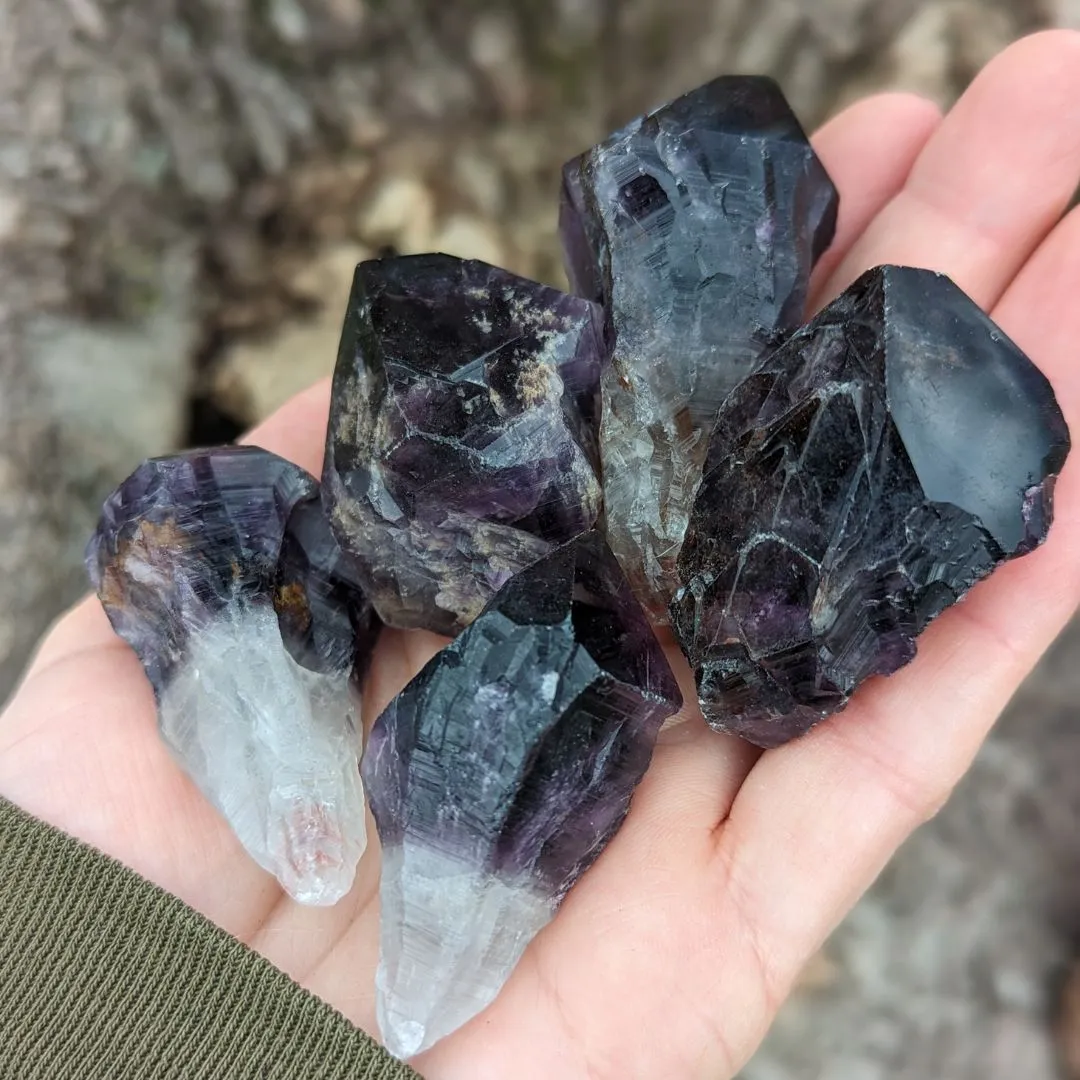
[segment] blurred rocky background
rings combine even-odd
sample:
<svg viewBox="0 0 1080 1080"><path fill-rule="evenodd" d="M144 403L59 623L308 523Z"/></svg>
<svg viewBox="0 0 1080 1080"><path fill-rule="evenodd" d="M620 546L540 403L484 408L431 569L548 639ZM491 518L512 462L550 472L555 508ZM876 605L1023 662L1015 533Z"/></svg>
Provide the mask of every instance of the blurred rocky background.
<svg viewBox="0 0 1080 1080"><path fill-rule="evenodd" d="M188 443L227 440L331 368L352 266L374 252L440 250L488 260L557 284L562 279L554 230L558 165L625 119L723 71L776 75L808 128L868 90L903 86L948 104L985 61L1014 37L1046 25L1080 25L1077 0L0 0L0 701L50 618L84 589L79 555L103 497L142 457ZM1080 1066L1080 984L1065 981L1080 914L1080 735L1073 721L1080 689L1080 632L1073 632L1032 680L949 807L911 843L817 961L744 1080L1043 1080Z"/></svg>

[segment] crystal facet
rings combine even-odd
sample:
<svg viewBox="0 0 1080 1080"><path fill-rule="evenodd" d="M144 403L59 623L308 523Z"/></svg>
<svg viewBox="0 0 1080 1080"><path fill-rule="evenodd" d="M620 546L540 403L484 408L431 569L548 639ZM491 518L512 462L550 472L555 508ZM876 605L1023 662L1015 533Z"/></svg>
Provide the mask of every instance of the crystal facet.
<svg viewBox="0 0 1080 1080"><path fill-rule="evenodd" d="M453 634L468 624L512 573L593 525L601 506L596 440L603 319L597 306L482 263L439 254L363 262L356 271L335 374L324 479L324 498L335 534L361 565L365 589L386 623Z"/></svg>
<svg viewBox="0 0 1080 1080"><path fill-rule="evenodd" d="M832 240L838 195L776 84L767 78L724 76L638 120L565 167L561 224L569 276L580 294L605 302L614 356L602 379L604 407L600 438L607 536L640 599L661 619L674 589L674 569L704 460L712 418L725 397L767 349L800 323L811 266Z"/></svg>
<svg viewBox="0 0 1080 1080"><path fill-rule="evenodd" d="M683 585L670 608L674 628L694 669L702 709L711 725L767 747L783 743L845 705L857 686L871 674L890 674L915 656L915 635L1002 561L1027 553L1044 540L1051 521L1053 482L1070 448L1068 431L1047 380L989 318L948 279L929 271L889 266L870 271L770 356L731 394L720 409L679 565Z"/></svg>
<svg viewBox="0 0 1080 1080"><path fill-rule="evenodd" d="M410 1057L468 1020L493 1000L532 936L550 919L566 892L602 850L625 816L633 790L646 770L659 726L682 702L666 659L609 548L594 530L554 550L504 585L477 620L415 677L374 724L362 770L383 848L381 907L382 935L378 1006L383 1039L398 1056Z"/></svg>
<svg viewBox="0 0 1080 1080"><path fill-rule="evenodd" d="M154 688L162 737L177 760L228 821L246 849L298 901L331 904L348 891L365 842L364 804L358 769L359 740L349 674L365 664L376 634L371 611L322 517L317 481L291 463L253 446L191 452L145 462L109 498L87 550L87 567L115 630L134 648Z"/></svg>

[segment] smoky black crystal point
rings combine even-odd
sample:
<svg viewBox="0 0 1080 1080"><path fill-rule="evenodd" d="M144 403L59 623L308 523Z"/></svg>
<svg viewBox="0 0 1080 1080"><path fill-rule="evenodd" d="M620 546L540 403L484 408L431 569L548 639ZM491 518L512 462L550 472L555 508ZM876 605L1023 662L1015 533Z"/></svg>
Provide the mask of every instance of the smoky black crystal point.
<svg viewBox="0 0 1080 1080"><path fill-rule="evenodd" d="M386 623L453 634L467 625L508 578L555 546L589 530L601 510L597 439L602 348L602 314L596 305L481 262L437 254L370 261L357 267L335 372L324 474L324 500L335 534L360 565L367 593Z"/></svg>
<svg viewBox="0 0 1080 1080"><path fill-rule="evenodd" d="M632 792L646 771L661 722L682 707L681 693L659 643L607 544L594 530L553 550L505 584L474 623L424 667L374 724L362 771L370 803L384 848L411 842L452 853L479 871L532 886L558 901L600 852L626 814Z"/></svg>
<svg viewBox="0 0 1080 1080"><path fill-rule="evenodd" d="M1049 383L1017 346L947 277L924 270L886 266L872 270L762 362L723 404L716 418L705 470L678 565L681 587L671 606L672 626L695 672L702 709L711 725L769 747L795 737L844 705L864 678L895 671L914 657L916 637L928 623L1002 562L1028 552L1044 540L1051 522L1053 485L1070 448L1069 433Z"/></svg>

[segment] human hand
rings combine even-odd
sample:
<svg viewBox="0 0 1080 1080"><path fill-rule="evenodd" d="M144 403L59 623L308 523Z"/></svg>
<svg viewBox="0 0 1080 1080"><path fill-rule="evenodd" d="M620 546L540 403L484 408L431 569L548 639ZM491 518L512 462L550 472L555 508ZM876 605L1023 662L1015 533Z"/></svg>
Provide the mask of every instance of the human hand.
<svg viewBox="0 0 1080 1080"><path fill-rule="evenodd" d="M753 1051L804 964L910 831L942 805L1006 701L1080 602L1080 471L1070 463L1057 484L1057 521L1041 551L1004 567L928 628L912 666L866 685L849 708L797 742L766 753L707 730L695 710L665 731L622 830L531 946L494 1005L415 1063L430 1080L701 1078L730 1078ZM1074 431L1080 428L1080 212L1058 220L1080 180L1080 34L1053 32L1026 39L995 59L943 122L928 103L897 94L861 101L826 126L813 141L842 194L837 241L814 274L815 307L834 296L864 269L886 261L943 270L979 302L1048 375ZM349 897L331 909L299 907L243 853L228 828L169 757L156 731L153 695L134 655L112 632L97 600L87 600L63 617L45 641L0 723L0 795L119 859L188 903L372 1032L378 938L378 854L373 841ZM295 399L249 437L318 474L330 392L323 383ZM443 643L430 634L387 631L379 644L363 703L366 724Z"/></svg>

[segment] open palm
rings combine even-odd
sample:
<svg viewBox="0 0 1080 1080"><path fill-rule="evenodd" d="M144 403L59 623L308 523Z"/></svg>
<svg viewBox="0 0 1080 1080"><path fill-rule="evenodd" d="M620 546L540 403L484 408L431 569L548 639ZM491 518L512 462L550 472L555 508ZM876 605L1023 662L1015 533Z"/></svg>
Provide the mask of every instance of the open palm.
<svg viewBox="0 0 1080 1080"><path fill-rule="evenodd" d="M765 753L707 730L695 711L665 730L624 827L530 948L494 1005L415 1063L430 1080L702 1078L729 1078L753 1051L802 966L911 830L939 808L1013 691L1080 602L1080 468L1070 461L1058 484L1057 522L1046 545L1032 557L1006 566L928 629L912 666L866 685L850 708L793 745ZM1080 179L1080 34L1052 31L1022 41L993 61L944 121L926 101L894 94L862 101L828 124L813 140L842 195L838 238L815 275L816 306L837 293L867 267L888 261L946 271L989 312L1046 373L1074 430L1080 430L1080 214L1061 217ZM135 656L112 632L97 600L86 600L62 619L46 640L0 723L0 795L119 859L187 902L372 1032L378 921L378 852L372 843L350 896L331 909L300 907L242 852L226 826L168 756L156 733L153 696ZM293 400L249 438L318 473L330 391L322 384ZM429 634L390 632L380 642L365 696L368 723L443 642Z"/></svg>

